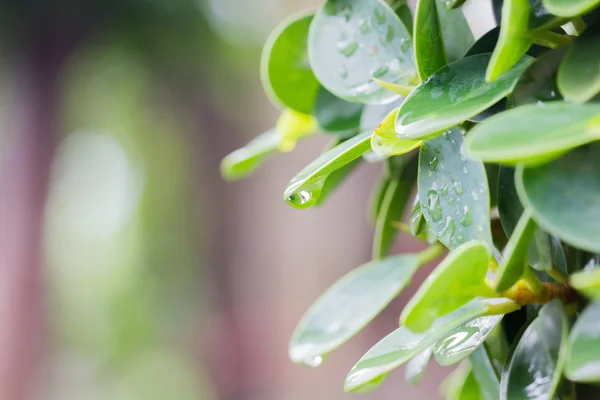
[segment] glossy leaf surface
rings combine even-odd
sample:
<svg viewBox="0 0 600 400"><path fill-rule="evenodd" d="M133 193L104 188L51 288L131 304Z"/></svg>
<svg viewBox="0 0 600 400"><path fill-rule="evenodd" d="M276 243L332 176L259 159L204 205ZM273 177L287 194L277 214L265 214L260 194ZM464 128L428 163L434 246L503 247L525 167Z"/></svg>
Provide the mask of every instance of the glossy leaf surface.
<svg viewBox="0 0 600 400"><path fill-rule="evenodd" d="M380 382L380 379L396 368L404 364L429 347L457 327L473 319L489 313L497 307L501 307L509 301L505 299L475 299L459 309L439 319L426 332L415 333L403 326L391 333L379 342L364 355L351 370L346 379L345 386L345 391L357 391L372 381Z"/></svg>
<svg viewBox="0 0 600 400"><path fill-rule="evenodd" d="M600 0L544 0L543 3L546 9L553 14L560 16L568 17L572 17L583 14L591 10L595 7L600 4Z"/></svg>
<svg viewBox="0 0 600 400"><path fill-rule="evenodd" d="M476 380L471 366L467 363L460 365L444 382L443 389L444 395L446 400L482 400L480 388Z"/></svg>
<svg viewBox="0 0 600 400"><path fill-rule="evenodd" d="M405 372L405 381L412 385L417 385L421 380L430 361L432 354L432 347L429 347L409 361L406 365Z"/></svg>
<svg viewBox="0 0 600 400"><path fill-rule="evenodd" d="M417 178L418 162L417 158L413 157L406 165L392 172L382 200L376 222L373 243L373 258L380 258L386 256L393 244L398 232L397 226L393 225L401 220L405 210Z"/></svg>
<svg viewBox="0 0 600 400"><path fill-rule="evenodd" d="M348 102L337 97L329 92L325 88L321 87L317 96L314 108L313 113L319 125L325 133L345 138L355 135L359 130L361 117L364 106L360 104Z"/></svg>
<svg viewBox="0 0 600 400"><path fill-rule="evenodd" d="M485 168L481 162L469 160L464 156L461 149L464 131L462 127L455 127L441 136L427 141L422 145L419 156L419 163L418 194L426 220L443 244L452 250L466 241L475 239L485 241L491 245L491 240L489 216L489 192Z"/></svg>
<svg viewBox="0 0 600 400"><path fill-rule="evenodd" d="M499 377L494 367L492 359L485 345L483 344L477 348L470 357L474 377L478 384L480 389L481 396L483 400L497 400L498 398L500 382Z"/></svg>
<svg viewBox="0 0 600 400"><path fill-rule="evenodd" d="M509 362L505 366L502 376L500 395L500 400L543 399L552 399L559 384L568 352L568 322L562 304L559 300L554 300L543 307L540 311L539 315L527 328L515 347Z"/></svg>
<svg viewBox="0 0 600 400"><path fill-rule="evenodd" d="M570 350L568 358L566 362L565 373L568 378L576 382L596 382L600 380L600 328L598 322L600 319L600 302L593 302L582 312L573 327L569 340L570 344Z"/></svg>
<svg viewBox="0 0 600 400"><path fill-rule="evenodd" d="M493 81L497 79L510 69L524 56L533 42L532 38L528 33L528 27L530 14L531 10L529 0L504 0L502 10L501 27L498 42L492 56L485 76L487 81Z"/></svg>
<svg viewBox="0 0 600 400"><path fill-rule="evenodd" d="M320 297L307 312L300 322L293 335L290 343L289 352L292 361L309 365L318 365L325 355L338 347L358 332L382 310L410 281L419 264L418 257L412 254L405 254L392 257L379 261L373 261L352 271L337 282Z"/></svg>
<svg viewBox="0 0 600 400"><path fill-rule="evenodd" d="M308 61L307 44L309 28L313 18L312 14L305 13L296 14L285 20L273 32L267 42L264 49L261 62L261 77L266 92L274 102L302 113L308 114L312 111L319 88L319 84L312 70Z"/></svg>
<svg viewBox="0 0 600 400"><path fill-rule="evenodd" d="M449 253L446 257L426 279L416 293L407 304L400 315L400 324L415 332L422 332L427 330L435 320L457 309L477 297L496 297L495 292L487 286L485 280L487 273L490 254L485 242L472 241L466 243Z"/></svg>
<svg viewBox="0 0 600 400"><path fill-rule="evenodd" d="M464 15L460 8L452 9L447 6L448 0L436 0L438 13L444 45L446 51L447 57L450 62L463 58L465 53L475 42L474 36Z"/></svg>
<svg viewBox="0 0 600 400"><path fill-rule="evenodd" d="M413 55L411 36L400 19L383 0L328 0L316 13L310 29L308 50L311 66L320 83L338 97L351 101L366 103L386 103L398 96L383 88L373 81L373 77L397 84L410 85L414 82L416 75L412 59Z"/></svg>
<svg viewBox="0 0 600 400"><path fill-rule="evenodd" d="M473 353L485 340L490 333L498 324L502 318L501 314L496 316L484 317L477 318L466 323L458 327L448 334L444 339L437 342L434 347L434 355L436 359L441 366L447 366L455 364L461 361Z"/></svg>
<svg viewBox="0 0 600 400"><path fill-rule="evenodd" d="M593 299L600 299L600 268L595 268L589 271L586 270L570 275L569 280L570 285L577 290L582 293L587 297Z"/></svg>
<svg viewBox="0 0 600 400"><path fill-rule="evenodd" d="M597 253L600 252L600 226L597 222L600 218L600 145L596 144L580 148L553 162L542 166L531 168L517 167L516 178L516 185L519 195L525 207L531 209L535 220L544 230L568 243L579 248Z"/></svg>
<svg viewBox="0 0 600 400"><path fill-rule="evenodd" d="M414 38L414 47L416 67L419 77L422 81L425 80L435 72L447 64L447 60L436 3L436 0L418 0L415 13Z"/></svg>
<svg viewBox="0 0 600 400"><path fill-rule="evenodd" d="M600 125L596 119L600 114L600 104L572 104L560 102L550 102L541 105L533 104L515 108L489 118L473 128L465 141L465 149L469 157L487 162L510 164L521 162L531 164L540 164L558 157L561 153L578 146L600 139Z"/></svg>
<svg viewBox="0 0 600 400"><path fill-rule="evenodd" d="M298 208L306 208L315 204L318 200L326 180L329 175L346 165L360 157L370 149L370 132L365 132L349 139L332 149L321 155L306 167L297 175L290 182L284 193L284 199L292 206Z"/></svg>
<svg viewBox="0 0 600 400"><path fill-rule="evenodd" d="M408 153L421 145L423 141L417 140L400 139L397 135L394 128L397 113L397 109L389 113L381 123L374 131L371 140L371 147L374 152L378 154L391 155L396 155Z"/></svg>
<svg viewBox="0 0 600 400"><path fill-rule="evenodd" d="M485 81L485 70L490 60L490 54L479 54L452 63L436 72L429 79L418 86L404 101L399 110L395 127L397 133L402 138L415 140L436 136L448 129L482 112L509 94L512 90L523 70L528 66L532 59L528 57L524 58L509 71L490 84Z"/></svg>
<svg viewBox="0 0 600 400"><path fill-rule="evenodd" d="M557 82L558 87L564 98L568 101L576 103L584 103L596 96L600 91L600 45L600 29L594 26L593 31L587 32L570 46L558 71Z"/></svg>

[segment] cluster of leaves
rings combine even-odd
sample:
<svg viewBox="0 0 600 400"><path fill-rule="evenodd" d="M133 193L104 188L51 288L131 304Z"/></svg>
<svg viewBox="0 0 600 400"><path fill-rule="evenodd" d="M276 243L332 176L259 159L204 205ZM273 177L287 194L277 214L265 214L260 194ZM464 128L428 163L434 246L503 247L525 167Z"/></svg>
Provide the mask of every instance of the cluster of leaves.
<svg viewBox="0 0 600 400"><path fill-rule="evenodd" d="M600 267L600 144L594 143L600 136L600 23L599 0L493 0L492 5L498 25L475 41L463 14L461 0L417 0L414 16L405 1L359 0L329 0L316 11L295 15L283 22L266 45L262 66L262 82L273 101L284 109L276 127L223 159L222 172L228 180L248 176L272 151L291 151L297 141L319 131L332 137L332 145L290 181L283 198L294 208L319 206L361 161L384 163L383 175L374 190L371 214L375 227L372 261L345 275L317 300L300 322L289 344L292 361L318 367L328 354L361 330L409 283L414 273L449 248L449 253L417 291L400 315L400 327L377 343L352 368L344 385L347 391L373 390L394 368L407 363L406 378L416 384L432 357L443 367L460 363L445 385L447 399L573 399L576 395L574 382L600 382ZM405 231L429 243L430 247L417 254L388 255L398 231ZM411 204L409 223L399 222ZM413 203L410 196L416 184L418 190Z"/></svg>

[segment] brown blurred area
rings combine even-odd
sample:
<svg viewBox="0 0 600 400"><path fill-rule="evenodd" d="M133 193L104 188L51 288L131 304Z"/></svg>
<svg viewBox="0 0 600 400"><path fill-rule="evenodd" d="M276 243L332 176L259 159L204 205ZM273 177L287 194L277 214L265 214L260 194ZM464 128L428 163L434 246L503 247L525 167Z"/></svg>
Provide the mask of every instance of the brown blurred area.
<svg viewBox="0 0 600 400"><path fill-rule="evenodd" d="M219 174L220 158L274 125L278 113L263 94L259 79L260 49L268 34L282 18L299 9L317 6L317 0L157 0L55 1L0 1L0 88L0 221L0 400L189 399L215 400L376 399L436 399L440 382L449 371L431 365L419 387L407 386L399 369L373 394L343 394L343 379L356 360L377 341L397 327L399 312L427 271L420 271L413 285L360 334L331 355L317 370L291 364L287 356L287 342L298 320L314 300L339 277L370 259L372 228L367 217L368 198L382 165L365 163L321 208L294 210L281 199L285 184L325 146L327 139L316 137L301 143L293 152L272 157L252 177L237 183L224 183ZM401 234L393 252L414 251L422 245Z"/></svg>

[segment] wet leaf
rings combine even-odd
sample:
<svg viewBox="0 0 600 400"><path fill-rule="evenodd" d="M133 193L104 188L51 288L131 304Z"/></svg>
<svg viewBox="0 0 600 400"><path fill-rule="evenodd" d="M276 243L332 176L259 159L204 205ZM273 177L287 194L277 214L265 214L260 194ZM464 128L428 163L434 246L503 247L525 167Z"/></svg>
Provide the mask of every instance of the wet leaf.
<svg viewBox="0 0 600 400"><path fill-rule="evenodd" d="M389 82L411 86L415 80L416 74L412 59L412 49L411 36L402 22L389 6L383 0L328 0L316 13L310 29L308 50L311 66L320 83L338 97L351 101L365 103L386 103L398 96L386 90L373 81L373 77Z"/></svg>
<svg viewBox="0 0 600 400"><path fill-rule="evenodd" d="M525 207L531 209L535 221L547 232L576 247L596 253L600 253L600 226L597 222L600 218L598 214L600 210L600 145L595 144L576 149L565 156L551 163L542 166L529 168L518 167L515 180L519 196Z"/></svg>
<svg viewBox="0 0 600 400"><path fill-rule="evenodd" d="M308 114L312 111L319 88L319 84L308 62L307 44L309 28L314 15L303 12L291 16L280 24L271 35L264 48L261 63L261 73L262 81L265 91L274 102L302 113Z"/></svg>
<svg viewBox="0 0 600 400"><path fill-rule="evenodd" d="M511 350L510 358L506 365L502 375L500 393L500 400L541 399L552 399L559 384L568 352L568 322L562 304L559 300L554 300L543 307L540 311L538 316L526 329L517 344Z"/></svg>
<svg viewBox="0 0 600 400"><path fill-rule="evenodd" d="M503 319L501 315L477 318L459 326L451 332L443 339L437 342L434 347L434 355L436 359L441 366L447 366L455 364L463 360L472 354L478 347L482 345L490 333L498 324Z"/></svg>
<svg viewBox="0 0 600 400"><path fill-rule="evenodd" d="M281 136L274 130L270 130L256 137L245 146L231 153L224 158L221 163L221 174L224 179L232 181L242 179L249 175L256 170L267 157L270 154L276 151L281 142Z"/></svg>
<svg viewBox="0 0 600 400"><path fill-rule="evenodd" d="M497 400L498 398L500 381L493 364L493 362L489 354L485 345L480 345L473 353L470 357L474 377L478 384L480 389L482 399L487 400Z"/></svg>
<svg viewBox="0 0 600 400"><path fill-rule="evenodd" d="M600 381L600 328L598 324L600 320L600 302L593 302L582 312L573 327L569 340L570 346L570 350L565 367L565 374L571 380L577 382L596 382Z"/></svg>
<svg viewBox="0 0 600 400"><path fill-rule="evenodd" d="M491 245L490 221L489 216L489 192L485 168L481 162L466 159L461 149L464 130L460 127L456 127L437 138L426 141L421 148L419 158L418 194L426 220L443 244L452 250L466 241L475 239L485 241Z"/></svg>
<svg viewBox="0 0 600 400"><path fill-rule="evenodd" d="M405 381L412 385L417 385L421 380L430 361L432 354L432 347L429 347L409 361L406 365L405 372Z"/></svg>
<svg viewBox="0 0 600 400"><path fill-rule="evenodd" d="M467 50L472 46L475 40L468 23L461 9L451 9L445 5L449 0L436 0L437 4L437 10L441 27L443 41L447 56L450 62L456 61L462 58Z"/></svg>
<svg viewBox="0 0 600 400"><path fill-rule="evenodd" d="M375 129L371 138L371 147L374 152L378 154L391 155L396 155L408 153L421 145L423 141L417 140L400 139L395 132L394 127L397 113L397 109L389 113L377 128Z"/></svg>
<svg viewBox="0 0 600 400"><path fill-rule="evenodd" d="M446 257L426 279L418 290L404 308L400 317L400 324L415 332L423 332L430 328L436 319L448 314L477 297L497 297L496 293L486 283L485 279L487 274L490 255L488 248L484 242L472 241L466 243L449 253Z"/></svg>
<svg viewBox="0 0 600 400"><path fill-rule="evenodd" d="M478 384L475 379L470 363L463 363L445 379L442 385L442 391L446 400L481 400L481 392Z"/></svg>
<svg viewBox="0 0 600 400"><path fill-rule="evenodd" d="M554 15L547 10L544 6L542 0L529 0L531 11L528 25L530 30L541 30L553 28L562 25L568 21L568 20Z"/></svg>
<svg viewBox="0 0 600 400"><path fill-rule="evenodd" d="M343 138L347 138L353 136L359 132L361 116L364 106L360 104L352 103L348 102L337 97L329 92L325 88L321 87L317 96L314 108L313 113L320 127L323 129L324 133L334 135Z"/></svg>
<svg viewBox="0 0 600 400"><path fill-rule="evenodd" d="M396 131L401 138L415 140L437 136L446 130L480 113L495 104L511 92L523 70L528 66L532 59L528 57L524 58L508 72L493 82L487 83L484 78L486 67L490 59L490 54L476 55L454 62L438 71L427 80L418 86L404 101L399 110L395 127Z"/></svg>
<svg viewBox="0 0 600 400"><path fill-rule="evenodd" d="M568 49L558 71L557 82L558 87L561 93L567 101L577 103L584 103L596 96L600 91L600 49L598 45L600 41L600 28L594 27L589 32L585 32L583 36L579 38Z"/></svg>
<svg viewBox="0 0 600 400"><path fill-rule="evenodd" d="M447 64L447 60L436 3L436 0L418 0L416 6L414 35L414 47L416 67L420 80L425 80L435 72Z"/></svg>
<svg viewBox="0 0 600 400"><path fill-rule="evenodd" d="M554 15L566 17L572 17L584 14L591 10L600 4L600 0L543 0L543 4L546 9Z"/></svg>
<svg viewBox="0 0 600 400"><path fill-rule="evenodd" d="M591 142L600 139L600 125L597 120L600 113L600 104L572 104L560 102L550 102L542 104L531 104L515 108L487 119L473 128L465 141L465 149L469 157L487 162L491 162L512 165L518 162L534 165L544 163L556 158L566 151Z"/></svg>
<svg viewBox="0 0 600 400"><path fill-rule="evenodd" d="M423 216L422 207L417 194L414 202L409 221L409 226L411 235L417 236L424 232L427 228L427 224Z"/></svg>
<svg viewBox="0 0 600 400"><path fill-rule="evenodd" d="M529 0L504 0L502 7L501 27L498 42L494 51L485 75L486 81L493 81L497 79L512 68L526 53L533 43L533 39L528 32L528 27L531 10Z"/></svg>
<svg viewBox="0 0 600 400"><path fill-rule="evenodd" d="M410 281L419 264L418 255L410 254L404 254L368 263L352 271L338 281L321 296L310 308L300 322L293 335L290 343L289 352L292 361L309 365L318 365L327 354L341 345L357 333L381 311Z"/></svg>
<svg viewBox="0 0 600 400"><path fill-rule="evenodd" d="M459 309L443 317L436 320L428 331L420 333L414 333L404 326L397 329L381 340L364 355L351 370L346 379L345 386L345 391L358 391L365 386L374 381L380 383L382 378L396 368L404 364L422 352L457 327L472 319L496 312L507 304L512 303L507 299L475 299Z"/></svg>
<svg viewBox="0 0 600 400"><path fill-rule="evenodd" d="M323 204L335 191L340 184L344 182L347 177L361 164L362 160L363 159L359 158L355 160L335 171L326 178L319 197L314 205L317 206ZM335 139L327 147L325 151L327 151L344 142L344 139Z"/></svg>
<svg viewBox="0 0 600 400"><path fill-rule="evenodd" d="M318 200L326 180L329 175L360 157L370 149L370 132L364 132L345 141L334 148L321 155L296 175L290 182L284 193L284 199L291 205L296 208L306 208L315 204Z"/></svg>
<svg viewBox="0 0 600 400"><path fill-rule="evenodd" d="M388 187L390 183L389 177L385 173L381 175L378 181L373 188L372 191L369 203L369 217L370 221L374 223L377 221L386 192Z"/></svg>

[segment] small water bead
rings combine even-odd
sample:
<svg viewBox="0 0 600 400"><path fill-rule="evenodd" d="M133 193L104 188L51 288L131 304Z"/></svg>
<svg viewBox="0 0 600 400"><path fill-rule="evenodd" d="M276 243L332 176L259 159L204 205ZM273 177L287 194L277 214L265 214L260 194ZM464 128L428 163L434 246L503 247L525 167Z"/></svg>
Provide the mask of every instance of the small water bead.
<svg viewBox="0 0 600 400"><path fill-rule="evenodd" d="M439 196L437 190L428 190L428 207L431 217L434 222L439 221L442 217L442 209L439 200Z"/></svg>
<svg viewBox="0 0 600 400"><path fill-rule="evenodd" d="M341 66L338 71L339 76L343 79L347 79L348 75L348 71L346 67L345 66Z"/></svg>
<svg viewBox="0 0 600 400"><path fill-rule="evenodd" d="M461 181L453 178L452 181L453 186L454 190L457 195L462 195L463 193L463 187Z"/></svg>
<svg viewBox="0 0 600 400"><path fill-rule="evenodd" d="M412 47L412 43L408 40L404 39L402 39L400 43L400 48L403 53L406 53Z"/></svg>
<svg viewBox="0 0 600 400"><path fill-rule="evenodd" d="M301 190L289 196L287 200L291 203L295 205L304 205L308 203L312 198L312 193L304 190Z"/></svg>
<svg viewBox="0 0 600 400"><path fill-rule="evenodd" d="M352 9L349 5L342 10L342 14L346 22L348 22L351 20L352 14Z"/></svg>
<svg viewBox="0 0 600 400"><path fill-rule="evenodd" d="M359 30L362 34L366 34L370 32L372 28L371 25L371 21L370 17L365 17L367 18L363 18L358 22Z"/></svg>
<svg viewBox="0 0 600 400"><path fill-rule="evenodd" d="M381 25L385 24L386 20L386 14L385 10L382 6L379 5L375 7L374 13L375 17L378 24Z"/></svg>
<svg viewBox="0 0 600 400"><path fill-rule="evenodd" d="M442 135L444 139L448 140L450 139L450 135L449 131L447 131L442 134ZM433 96L433 91L432 94Z"/></svg>
<svg viewBox="0 0 600 400"><path fill-rule="evenodd" d="M388 71L388 69L387 65L383 65L373 71L372 72L372 76L376 78L380 78L386 75Z"/></svg>
<svg viewBox="0 0 600 400"><path fill-rule="evenodd" d="M355 41L351 39L352 40L342 41L338 42L337 47L341 54L342 54L347 57L350 57L355 53L359 46L358 42Z"/></svg>
<svg viewBox="0 0 600 400"><path fill-rule="evenodd" d="M310 367L315 368L321 366L324 360L323 357L319 356L318 356L311 359L305 361L304 364Z"/></svg>
<svg viewBox="0 0 600 400"><path fill-rule="evenodd" d="M455 204L455 200L454 198L450 198L448 201L448 203L451 207L452 206Z"/></svg>
<svg viewBox="0 0 600 400"><path fill-rule="evenodd" d="M441 195L444 196L448 195L450 186L451 185L447 184L443 186L441 190Z"/></svg>
<svg viewBox="0 0 600 400"><path fill-rule="evenodd" d="M386 43L390 43L393 41L395 34L394 30L392 26L388 25L385 37L385 41Z"/></svg>
<svg viewBox="0 0 600 400"><path fill-rule="evenodd" d="M468 174L468 169L466 165L464 165L463 168L463 172L464 174Z"/></svg>
<svg viewBox="0 0 600 400"><path fill-rule="evenodd" d="M436 170L438 166L439 160L437 157L433 157L430 161L429 163L429 167L431 171L435 171Z"/></svg>
<svg viewBox="0 0 600 400"><path fill-rule="evenodd" d="M471 191L471 195L473 199L477 201L478 199L479 201L479 194L478 196L477 192L473 191Z"/></svg>
<svg viewBox="0 0 600 400"><path fill-rule="evenodd" d="M434 151L436 154L440 154L441 152L441 147L437 146L439 147L434 148Z"/></svg>
<svg viewBox="0 0 600 400"><path fill-rule="evenodd" d="M469 209L468 205L465 205L463 211L463 215L461 219L461 225L465 226L466 227L472 225L472 216Z"/></svg>
<svg viewBox="0 0 600 400"><path fill-rule="evenodd" d="M427 142L424 142L421 147L423 151L428 151L430 146L429 145Z"/></svg>
<svg viewBox="0 0 600 400"><path fill-rule="evenodd" d="M452 217L448 216L445 221L445 225L438 235L442 243L450 243L454 235L456 228L455 223Z"/></svg>
<svg viewBox="0 0 600 400"><path fill-rule="evenodd" d="M443 89L437 87L432 89L431 94L432 99L435 100L441 97L443 93ZM448 134L446 131L443 136L447 139L448 138Z"/></svg>

